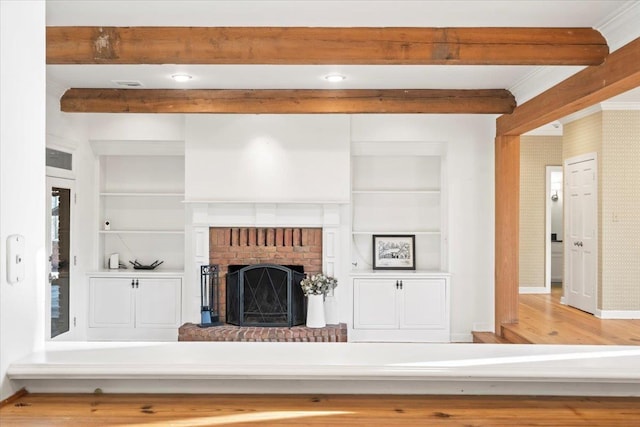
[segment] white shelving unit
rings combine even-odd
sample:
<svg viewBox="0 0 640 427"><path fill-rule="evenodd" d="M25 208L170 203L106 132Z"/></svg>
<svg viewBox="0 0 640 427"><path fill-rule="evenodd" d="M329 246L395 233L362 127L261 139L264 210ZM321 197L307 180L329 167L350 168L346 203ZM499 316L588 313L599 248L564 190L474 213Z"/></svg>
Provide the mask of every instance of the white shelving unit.
<svg viewBox="0 0 640 427"><path fill-rule="evenodd" d="M372 270L372 235L416 235L416 269L420 271L447 271L446 242L446 189L444 175L445 154L444 145L439 143L393 142L354 142L352 148L352 263L356 272Z"/></svg>
<svg viewBox="0 0 640 427"><path fill-rule="evenodd" d="M351 236L353 317L349 327L349 341L422 342L450 342L450 276L447 272L447 234L445 145L440 143L394 142L354 142L352 146ZM373 235L415 235L416 271L373 270Z"/></svg>
<svg viewBox="0 0 640 427"><path fill-rule="evenodd" d="M184 198L184 157L171 155L130 156L126 155L100 155L100 175L98 193L98 217L97 226L98 238L97 271L105 270L110 253L119 253L121 262L129 266L129 261L137 260L143 264L149 264L156 260L160 260L164 263L156 270L184 271L184 233L185 215L183 202ZM105 229L105 221L109 221L109 228Z"/></svg>

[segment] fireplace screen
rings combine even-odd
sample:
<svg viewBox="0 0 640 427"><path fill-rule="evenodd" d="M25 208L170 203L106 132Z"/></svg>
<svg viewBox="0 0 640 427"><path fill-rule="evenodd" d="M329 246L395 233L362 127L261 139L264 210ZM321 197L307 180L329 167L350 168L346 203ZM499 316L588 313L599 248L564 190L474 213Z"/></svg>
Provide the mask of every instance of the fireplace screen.
<svg viewBox="0 0 640 427"><path fill-rule="evenodd" d="M230 266L227 276L226 292L227 300L226 319L228 323L240 326L293 326L305 323L305 299L299 282L305 277L300 266L284 266L272 264L259 264L247 266Z"/></svg>

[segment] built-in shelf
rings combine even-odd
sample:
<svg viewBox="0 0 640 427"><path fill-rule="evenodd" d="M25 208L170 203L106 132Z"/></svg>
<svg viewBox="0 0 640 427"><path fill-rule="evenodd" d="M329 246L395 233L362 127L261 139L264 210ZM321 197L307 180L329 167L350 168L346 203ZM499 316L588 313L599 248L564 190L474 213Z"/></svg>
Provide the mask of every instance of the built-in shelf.
<svg viewBox="0 0 640 427"><path fill-rule="evenodd" d="M103 192L98 195L105 197L172 197L170 198L177 197L184 197L184 193L160 193L138 192Z"/></svg>
<svg viewBox="0 0 640 427"><path fill-rule="evenodd" d="M433 194L437 195L440 194L440 190L353 190L351 194L389 194L400 195L404 194L408 195L429 194Z"/></svg>
<svg viewBox="0 0 640 427"><path fill-rule="evenodd" d="M99 233L102 234L184 234L184 230L100 230Z"/></svg>
<svg viewBox="0 0 640 427"><path fill-rule="evenodd" d="M407 234L412 235L410 234L417 235L440 235L442 232L434 230L432 231L391 231L387 230L383 231L375 231L369 230L365 231L355 230L351 234L358 235L373 235L371 234L380 235L403 235Z"/></svg>
<svg viewBox="0 0 640 427"><path fill-rule="evenodd" d="M99 160L99 175L96 183L97 207L96 233L98 246L95 267L100 270L108 267L110 256L118 253L120 260L138 260L142 264L149 264L156 260L163 260L162 271L180 272L184 270L185 224L184 155L150 155L145 156L127 155L100 155ZM128 269L125 274L142 274L142 270ZM112 276L114 271L107 270Z"/></svg>

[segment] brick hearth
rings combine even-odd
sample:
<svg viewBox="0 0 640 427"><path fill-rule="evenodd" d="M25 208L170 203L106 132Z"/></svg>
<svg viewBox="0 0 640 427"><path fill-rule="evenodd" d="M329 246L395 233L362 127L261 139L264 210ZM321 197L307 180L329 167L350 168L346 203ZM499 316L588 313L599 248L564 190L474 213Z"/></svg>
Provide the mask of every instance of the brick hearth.
<svg viewBox="0 0 640 427"><path fill-rule="evenodd" d="M305 326L285 327L241 327L230 325L225 325L214 327L202 328L195 324L191 323L187 323L179 328L179 332L178 341L231 341L254 342L347 342L347 329L346 324L330 325L323 328L309 328Z"/></svg>

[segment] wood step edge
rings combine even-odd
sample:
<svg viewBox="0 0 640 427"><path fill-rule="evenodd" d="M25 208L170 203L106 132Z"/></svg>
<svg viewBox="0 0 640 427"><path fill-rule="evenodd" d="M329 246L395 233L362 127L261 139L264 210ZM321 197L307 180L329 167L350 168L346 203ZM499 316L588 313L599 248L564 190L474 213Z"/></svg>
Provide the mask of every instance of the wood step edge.
<svg viewBox="0 0 640 427"><path fill-rule="evenodd" d="M502 324L501 327L502 337L511 343L518 344L532 344L534 343L514 329L510 327L512 325L506 324Z"/></svg>
<svg viewBox="0 0 640 427"><path fill-rule="evenodd" d="M482 332L472 331L473 341L475 343L486 343L503 344L507 344L511 343L511 342L491 332Z"/></svg>

